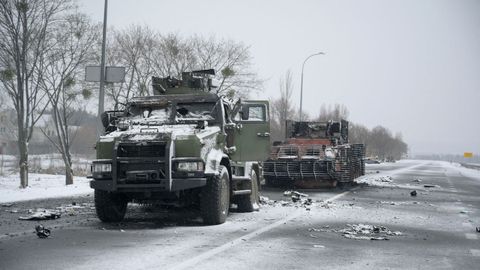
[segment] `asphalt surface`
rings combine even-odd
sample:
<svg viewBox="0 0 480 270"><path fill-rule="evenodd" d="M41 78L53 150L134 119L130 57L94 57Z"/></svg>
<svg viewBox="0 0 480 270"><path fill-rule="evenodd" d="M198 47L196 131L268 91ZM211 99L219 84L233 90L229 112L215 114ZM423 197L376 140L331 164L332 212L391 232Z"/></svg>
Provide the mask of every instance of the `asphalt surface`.
<svg viewBox="0 0 480 270"><path fill-rule="evenodd" d="M8 207L0 207L0 269L249 269L480 269L480 234L474 228L480 225L480 179L470 178L446 163L422 161L403 162L368 166L368 174L358 181L368 183L342 189L300 191L309 195L294 204L289 196L284 196L284 189L267 188L261 193L266 197L260 211L251 213L231 213L226 223L218 226L204 226L194 210L171 211L132 204L124 222L104 225L95 217L91 196L17 203ZM38 208L56 209L62 212L61 218L47 221L24 221L17 218L29 214L28 210ZM41 240L33 233L35 225L40 223L52 230L51 236ZM374 224L377 231L353 231L360 224L364 228ZM417 196L409 195L415 189Z"/></svg>

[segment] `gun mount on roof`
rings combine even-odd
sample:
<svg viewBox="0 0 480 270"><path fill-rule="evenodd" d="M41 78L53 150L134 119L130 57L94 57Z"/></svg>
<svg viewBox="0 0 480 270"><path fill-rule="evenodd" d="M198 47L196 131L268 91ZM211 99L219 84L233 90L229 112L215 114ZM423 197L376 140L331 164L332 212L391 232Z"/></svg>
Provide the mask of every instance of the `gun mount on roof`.
<svg viewBox="0 0 480 270"><path fill-rule="evenodd" d="M170 76L163 78L152 76L152 87L155 95L174 94L187 94L198 93L198 91L209 92L213 88L217 88L212 83L212 79L209 77L215 75L215 69L208 69L206 70L198 70L187 72L182 72L182 78L178 79Z"/></svg>

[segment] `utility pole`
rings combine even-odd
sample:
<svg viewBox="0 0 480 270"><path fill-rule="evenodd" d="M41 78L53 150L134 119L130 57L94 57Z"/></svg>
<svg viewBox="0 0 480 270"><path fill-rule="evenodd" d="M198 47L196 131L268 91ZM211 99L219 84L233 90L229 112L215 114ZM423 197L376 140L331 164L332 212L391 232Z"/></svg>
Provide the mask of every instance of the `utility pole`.
<svg viewBox="0 0 480 270"><path fill-rule="evenodd" d="M103 136L104 129L101 118L101 115L104 111L104 97L105 93L104 89L105 83L105 60L106 42L107 20L107 14L108 0L105 0L104 10L103 31L103 36L101 52L100 76L100 83L99 100L97 120L97 140L102 134Z"/></svg>

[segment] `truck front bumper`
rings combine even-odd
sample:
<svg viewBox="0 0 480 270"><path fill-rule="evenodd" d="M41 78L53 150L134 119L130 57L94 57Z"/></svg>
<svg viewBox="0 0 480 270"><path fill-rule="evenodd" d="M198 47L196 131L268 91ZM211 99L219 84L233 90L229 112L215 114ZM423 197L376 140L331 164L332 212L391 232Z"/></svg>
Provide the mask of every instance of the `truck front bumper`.
<svg viewBox="0 0 480 270"><path fill-rule="evenodd" d="M201 187L206 185L207 180L206 176L202 178L175 178L171 180L171 187L168 180L160 180L155 183L116 183L111 179L94 180L90 181L90 188L108 191L135 192L142 192L149 191L153 192L160 191L177 191L196 188Z"/></svg>

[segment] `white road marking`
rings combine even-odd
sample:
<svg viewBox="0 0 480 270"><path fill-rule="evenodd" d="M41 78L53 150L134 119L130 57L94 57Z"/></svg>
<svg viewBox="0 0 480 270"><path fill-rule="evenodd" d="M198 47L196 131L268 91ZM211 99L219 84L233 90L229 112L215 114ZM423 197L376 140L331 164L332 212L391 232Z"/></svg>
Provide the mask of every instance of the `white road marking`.
<svg viewBox="0 0 480 270"><path fill-rule="evenodd" d="M235 239L221 246L217 247L197 256L185 261L168 269L176 269L174 270L183 269L193 269L197 265L203 261L215 255L231 248L242 243L259 235L263 233L271 230L305 213L304 209L296 211L290 215L269 225ZM329 201L333 201L344 196L353 190L343 192L332 197L326 200Z"/></svg>
<svg viewBox="0 0 480 270"><path fill-rule="evenodd" d="M480 257L480 250L478 249L470 249L470 251L473 256Z"/></svg>
<svg viewBox="0 0 480 270"><path fill-rule="evenodd" d="M477 240L478 238L479 237L475 234L471 233L466 233L465 236L467 239L472 240Z"/></svg>

